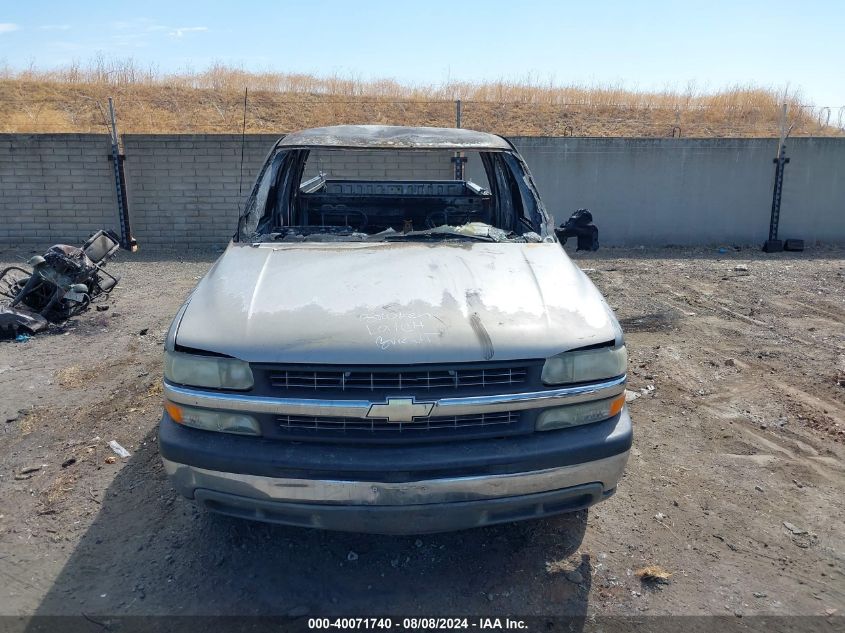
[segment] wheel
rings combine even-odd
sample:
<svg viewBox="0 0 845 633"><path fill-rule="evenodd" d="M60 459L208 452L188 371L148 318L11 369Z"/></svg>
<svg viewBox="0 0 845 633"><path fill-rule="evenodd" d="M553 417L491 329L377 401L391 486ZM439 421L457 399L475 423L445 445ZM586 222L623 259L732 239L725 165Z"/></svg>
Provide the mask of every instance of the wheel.
<svg viewBox="0 0 845 633"><path fill-rule="evenodd" d="M25 285L29 279L32 273L16 266L12 266L4 269L0 274L0 295L4 296L10 299L14 299L17 294Z"/></svg>

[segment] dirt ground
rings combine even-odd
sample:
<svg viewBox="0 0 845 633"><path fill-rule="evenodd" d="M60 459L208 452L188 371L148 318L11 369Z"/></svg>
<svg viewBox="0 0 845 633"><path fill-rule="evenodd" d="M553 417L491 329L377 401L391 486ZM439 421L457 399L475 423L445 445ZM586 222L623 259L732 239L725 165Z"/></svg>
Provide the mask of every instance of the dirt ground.
<svg viewBox="0 0 845 633"><path fill-rule="evenodd" d="M765 255L754 250L606 250L576 259L606 295L625 328L630 353L629 390L641 395L629 404L636 430L632 457L616 496L586 512L545 520L439 535L396 537L330 533L252 523L205 514L174 493L164 476L156 445L163 340L172 315L218 254L121 256L110 268L124 277L104 311L89 311L52 334L0 345L0 614L53 614L236 614L305 615L443 614L644 615L816 615L843 624L845 597L845 249L830 248L798 254ZM635 571L656 564L672 574L665 583L641 582ZM131 457L108 464L112 439L129 449ZM20 263L29 253L4 251L0 262Z"/></svg>

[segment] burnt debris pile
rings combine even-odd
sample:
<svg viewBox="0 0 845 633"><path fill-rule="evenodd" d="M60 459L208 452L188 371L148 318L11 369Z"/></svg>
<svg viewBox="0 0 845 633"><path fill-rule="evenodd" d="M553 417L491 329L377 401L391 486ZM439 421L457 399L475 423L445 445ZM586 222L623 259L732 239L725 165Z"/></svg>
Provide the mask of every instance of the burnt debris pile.
<svg viewBox="0 0 845 633"><path fill-rule="evenodd" d="M60 323L88 309L92 303L107 296L117 285L120 276L114 276L104 270L107 263L121 247L118 236L112 231L101 230L95 233L80 247L58 244L50 247L43 255L33 257L27 262L28 268L13 265L0 271L0 338L14 338L22 334L29 335L46 330L51 323Z"/></svg>

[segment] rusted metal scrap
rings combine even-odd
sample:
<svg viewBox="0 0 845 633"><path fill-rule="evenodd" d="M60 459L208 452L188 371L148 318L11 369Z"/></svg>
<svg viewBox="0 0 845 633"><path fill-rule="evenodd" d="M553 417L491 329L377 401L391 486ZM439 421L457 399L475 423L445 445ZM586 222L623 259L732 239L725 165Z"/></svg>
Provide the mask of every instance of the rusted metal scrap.
<svg viewBox="0 0 845 633"><path fill-rule="evenodd" d="M103 271L106 263L120 247L119 237L113 232L101 230L91 236L82 247L59 244L52 246L41 256L32 257L28 262L30 270L17 266L6 267L0 274L0 294L9 304L0 307L0 337L14 337L20 332L32 334L45 330L50 322L59 323L86 310L95 298L108 294L117 284L120 278Z"/></svg>
<svg viewBox="0 0 845 633"><path fill-rule="evenodd" d="M47 320L39 314L26 310L3 307L0 310L0 337L7 337L14 338L21 331L32 334L39 332L47 328L48 324Z"/></svg>

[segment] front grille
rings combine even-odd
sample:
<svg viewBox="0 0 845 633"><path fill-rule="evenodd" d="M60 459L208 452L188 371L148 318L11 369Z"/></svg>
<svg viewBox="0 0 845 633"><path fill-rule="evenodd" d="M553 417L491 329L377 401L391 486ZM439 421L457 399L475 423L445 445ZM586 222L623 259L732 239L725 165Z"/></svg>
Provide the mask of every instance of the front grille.
<svg viewBox="0 0 845 633"><path fill-rule="evenodd" d="M431 417L412 422L389 422L383 419L371 419L336 417L323 417L286 415L275 418L280 429L294 431L317 431L326 430L337 431L402 432L420 432L471 428L480 429L512 425L519 420L519 412L496 412L494 413L478 414L444 417Z"/></svg>
<svg viewBox="0 0 845 633"><path fill-rule="evenodd" d="M543 389L540 377L542 360L511 360L467 363L396 365L322 365L254 363L252 367L255 383L252 395L270 398L287 398L317 401L353 400L378 404L389 403L391 398L413 398L419 401L437 401L448 398L531 392ZM512 411L454 416L445 416L446 411L434 409L431 417L421 417L412 422L391 422L386 419L354 417L333 417L331 411L323 408L320 415L313 409L304 408L301 415L266 414L261 421L265 437L293 441L358 442L377 444L452 441L511 436L533 432L535 418L530 412Z"/></svg>
<svg viewBox="0 0 845 633"><path fill-rule="evenodd" d="M325 369L309 370L298 368L269 370L268 375L270 386L275 389L294 390L368 391L372 392L404 390L413 393L419 390L443 390L482 389L489 387L508 387L525 384L528 373L527 366L515 367L477 367L460 369L406 370L381 369L377 370L331 370Z"/></svg>

